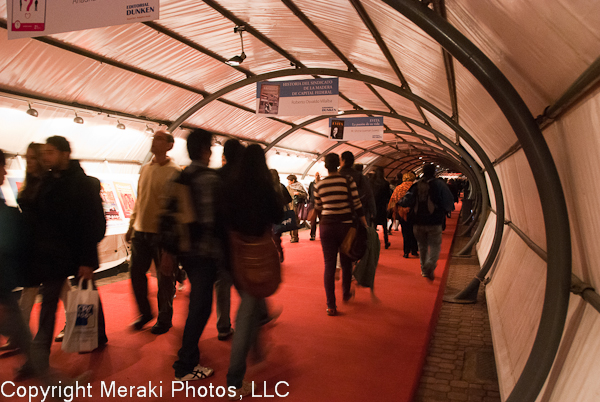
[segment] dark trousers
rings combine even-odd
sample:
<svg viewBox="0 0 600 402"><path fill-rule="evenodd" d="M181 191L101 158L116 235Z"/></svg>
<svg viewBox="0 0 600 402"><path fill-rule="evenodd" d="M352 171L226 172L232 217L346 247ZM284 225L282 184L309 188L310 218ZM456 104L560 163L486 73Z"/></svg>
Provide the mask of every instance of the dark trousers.
<svg viewBox="0 0 600 402"><path fill-rule="evenodd" d="M352 274L352 264L351 259L339 251L341 245L351 225L348 223L320 223L320 238L323 251L325 268L324 273L324 281L327 304L327 308L336 308L335 285L335 276L337 257L338 252L340 252L340 258L342 269L342 287L344 296L350 295L350 289Z"/></svg>
<svg viewBox="0 0 600 402"><path fill-rule="evenodd" d="M175 292L175 272L171 275L167 276L161 273L159 268L160 264L160 250L157 244L157 234L136 231L132 239L131 250L130 272L131 280L135 298L141 315L148 317L152 316L152 313L148 298L148 292L147 273L153 260L155 264L158 286L158 296L157 294L159 312L157 322L166 326L171 326L172 322L173 308L173 299Z"/></svg>
<svg viewBox="0 0 600 402"><path fill-rule="evenodd" d="M230 308L231 300L231 290L233 283L231 272L226 269L222 268L218 270L215 285L214 283L216 302L217 322L216 326L219 334L227 334L231 329Z"/></svg>
<svg viewBox="0 0 600 402"><path fill-rule="evenodd" d="M3 313L0 317L0 334L4 335L9 338L11 343L17 347L29 358L32 337L28 325L24 322L18 302L18 298L14 292L7 292L9 293L0 295L0 307Z"/></svg>
<svg viewBox="0 0 600 402"><path fill-rule="evenodd" d="M56 314L59 298L65 279L64 277L43 282L41 290L42 299L42 303L39 320L39 326L38 331L32 343L31 357L34 367L43 370L47 369L49 365L50 350L54 337ZM99 345L107 342L105 327L105 320L101 303L99 300L98 321L98 341Z"/></svg>
<svg viewBox="0 0 600 402"><path fill-rule="evenodd" d="M417 240L414 234L413 228L413 224L406 221L401 218L400 219L404 244L404 254L410 254L408 253L416 254L419 250Z"/></svg>
<svg viewBox="0 0 600 402"><path fill-rule="evenodd" d="M189 311L184 330L182 341L182 345L178 353L178 359L173 365L176 377L181 377L191 372L195 366L199 364L200 354L198 343L212 310L213 288L217 273L217 263L211 259L196 257L181 258L183 267L187 273L191 286L191 290L189 296Z"/></svg>

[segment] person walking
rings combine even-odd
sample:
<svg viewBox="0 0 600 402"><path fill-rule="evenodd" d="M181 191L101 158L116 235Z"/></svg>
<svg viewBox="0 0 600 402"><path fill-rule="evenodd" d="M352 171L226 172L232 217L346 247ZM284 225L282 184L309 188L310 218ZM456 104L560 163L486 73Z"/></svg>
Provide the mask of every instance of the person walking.
<svg viewBox="0 0 600 402"><path fill-rule="evenodd" d="M317 219L317 215L314 209L314 190L316 185L320 180L320 173L316 172L314 177L316 177L314 181L310 183L309 188L309 203L310 207L309 211L310 223L310 241L314 241L316 237Z"/></svg>
<svg viewBox="0 0 600 402"><path fill-rule="evenodd" d="M99 267L97 244L104 236L106 225L100 192L100 183L98 179L86 175L77 160L71 160L71 148L69 142L63 136L52 136L47 139L43 147L43 163L50 170L42 179L37 197L32 208L35 210L36 224L34 233L32 266L42 285L41 291L42 299L38 331L32 343L31 359L23 367L21 373L28 375L27 371L33 367L46 370L49 366L49 358L55 325L55 318L59 297L65 281L72 274L76 279L93 280L94 270ZM104 346L107 342L103 309L100 301L98 312L98 348Z"/></svg>
<svg viewBox="0 0 600 402"><path fill-rule="evenodd" d="M383 168L381 167L377 167L371 183L372 189L374 195L376 208L376 214L373 223L376 230L378 225L382 225L384 239L385 249L388 249L391 245L388 238L387 221L387 207L392 193L391 192L389 183L385 180Z"/></svg>
<svg viewBox="0 0 600 402"><path fill-rule="evenodd" d="M338 169L340 162L339 155L332 153L325 156L325 166L329 174L316 185L315 192L315 207L320 219L320 236L324 259L324 280L327 308L326 313L331 316L336 316L337 310L335 291L335 283L336 261L339 252L342 271L343 302L348 302L353 296L351 289L352 263L351 258L340 252L341 245L353 221L353 210L365 227L367 226L362 205L359 198L357 187L353 179L339 174Z"/></svg>
<svg viewBox="0 0 600 402"><path fill-rule="evenodd" d="M394 191L388 205L388 209L393 210L393 215L397 217L400 223L402 229L404 258L409 258L409 253L415 256L419 256L418 251L418 244L413 231L413 226L414 216L408 213L410 208L405 207L401 207L397 204L406 194L413 184L416 177L413 172L407 172L402 177L403 181Z"/></svg>
<svg viewBox="0 0 600 402"><path fill-rule="evenodd" d="M287 176L288 184L287 188L292 199L292 207L296 216L297 222L300 222L299 212L303 210L307 197L307 193L304 187L301 183L297 181L297 177L294 174ZM299 242L298 229L291 231L291 243L295 243Z"/></svg>
<svg viewBox="0 0 600 402"><path fill-rule="evenodd" d="M454 202L452 194L443 180L435 177L436 166L432 164L423 166L423 177L414 183L400 202L400 206L412 208L411 212L414 216L414 225L413 230L418 243L422 276L432 281L435 279L434 273L441 250L442 236L442 227L445 220L446 214L454 210Z"/></svg>
<svg viewBox="0 0 600 402"><path fill-rule="evenodd" d="M281 222L283 218L283 206L277 196L266 162L263 149L257 143L247 147L244 153L237 173L225 187L225 201L228 229L243 236L261 237L273 230L273 225ZM252 347L258 348L258 339L261 320L265 313L266 309L265 299L253 296L243 287L238 289L241 297L241 301L237 314L235 326L236 330L233 336L229 369L227 375L227 387L235 387L235 394L230 399L236 400L251 394L253 389L251 383L244 381L247 355ZM244 195L246 209L236 208L240 192Z"/></svg>
<svg viewBox="0 0 600 402"><path fill-rule="evenodd" d="M131 243L130 277L133 290L140 315L131 325L136 330L141 330L153 317L148 298L147 273L153 260L155 267L159 267L161 258L157 240L158 226L158 219L165 193L165 185L182 169L166 155L173 148L174 142L173 136L165 131L159 129L154 135L152 140L151 151L154 155L151 161L141 167L138 185L138 197L131 215L129 227L126 236L126 241ZM158 319L150 331L154 334L164 334L172 327L173 299L175 291L175 273L166 276L157 268L158 295Z"/></svg>
<svg viewBox="0 0 600 402"><path fill-rule="evenodd" d="M224 237L223 222L220 212L222 183L217 172L208 168L211 153L212 133L201 129L196 129L187 136L187 147L191 163L185 170L176 176L165 192L168 196L166 208L160 218L158 244L162 251L160 269L162 275L169 277L176 268L179 258L191 284L188 315L184 329L181 347L178 352L178 359L173 365L176 381L189 381L203 379L213 375L214 369L199 365L200 355L198 343L212 311L213 287L219 267L223 265L224 254L223 249ZM183 231L189 235L185 239L179 234Z"/></svg>

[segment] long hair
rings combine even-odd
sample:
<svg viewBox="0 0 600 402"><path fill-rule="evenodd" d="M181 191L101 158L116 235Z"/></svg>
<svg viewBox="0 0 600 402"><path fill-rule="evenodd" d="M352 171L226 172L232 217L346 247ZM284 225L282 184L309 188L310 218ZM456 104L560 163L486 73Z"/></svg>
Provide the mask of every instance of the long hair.
<svg viewBox="0 0 600 402"><path fill-rule="evenodd" d="M33 172L26 170L25 178L23 184L19 190L18 194L18 198L34 198L37 193L38 185L43 169L41 154L42 150L42 144L33 142L28 145L27 151L32 150L34 154L34 158L38 166L38 172Z"/></svg>

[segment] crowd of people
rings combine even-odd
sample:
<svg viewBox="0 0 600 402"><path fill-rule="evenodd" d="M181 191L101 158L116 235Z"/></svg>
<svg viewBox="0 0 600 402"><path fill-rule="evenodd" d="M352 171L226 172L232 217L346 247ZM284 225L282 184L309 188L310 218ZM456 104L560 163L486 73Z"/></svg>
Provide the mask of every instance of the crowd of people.
<svg viewBox="0 0 600 402"><path fill-rule="evenodd" d="M276 316L268 310L266 301L235 281L232 243L233 236L271 237L280 262L284 261L281 231L273 229L282 222L285 211L293 211L298 223L290 232L290 243L298 243L298 228L309 227L311 242L317 239L317 221L324 262L324 282L327 316L337 316L335 285L337 268L341 268L342 300L347 303L355 295L351 285L354 260L339 250L353 223L383 229L384 247L388 250L395 221L400 223L404 240L404 258L419 255L422 275L432 281L440 250L441 236L446 217L454 208L460 188L435 177L435 165L425 165L421 180L412 171L400 176L402 183L388 182L381 167L368 177L363 174L363 166L354 163L354 156L350 151L325 155L326 177L316 174L307 191L294 175L288 175L288 187L281 184L278 171L268 169L263 149L258 145L244 146L233 138L224 144L222 169L208 168L214 136L205 130L197 129L188 134L187 149L192 164L182 169L168 155L174 144L174 137L166 131L156 131L151 144L152 159L141 168L136 202L125 239L131 243L130 273L132 290L139 314L130 327L138 332L157 317L150 331L156 335L164 334L172 328L173 304L177 281L184 271L190 283L189 308L177 360L173 363L174 377L181 382L211 377L213 369L200 364L201 356L198 344L211 313L215 289L218 340L233 339L227 381L231 399L240 399L253 391L250 383L245 381L246 359L251 349L260 355L259 329ZM0 333L8 337L7 349L20 349L27 361L17 372L18 379L32 377L49 378L49 359L59 299L63 300L70 287L68 278L92 280L99 265L97 246L104 235L105 223L98 180L85 174L77 161L72 159L70 144L64 137L52 136L43 144L32 144L28 147L26 177L18 197L19 210L0 203ZM153 312L148 297L147 273L153 261L156 269L158 312ZM29 332L30 311L38 291L43 296L38 330L34 338ZM231 289L234 284L241 298L233 330L230 315ZM99 303L98 348L102 348L108 341L104 328L104 314ZM4 154L0 152L1 185L6 175ZM18 301L13 290L17 287L24 288Z"/></svg>

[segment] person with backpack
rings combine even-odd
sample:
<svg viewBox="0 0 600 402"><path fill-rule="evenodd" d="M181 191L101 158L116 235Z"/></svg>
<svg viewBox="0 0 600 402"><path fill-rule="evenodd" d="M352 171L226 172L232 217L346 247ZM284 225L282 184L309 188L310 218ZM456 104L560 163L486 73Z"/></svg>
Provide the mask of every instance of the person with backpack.
<svg viewBox="0 0 600 402"><path fill-rule="evenodd" d="M422 276L434 281L434 274L441 248L443 226L445 221L446 214L454 210L453 196L445 182L435 177L436 165L428 164L423 167L423 177L414 183L403 198L397 203L402 207L411 207L410 213L414 222L413 231L418 243Z"/></svg>
<svg viewBox="0 0 600 402"><path fill-rule="evenodd" d="M224 267L224 248L225 236L222 210L222 179L216 171L208 167L211 155L212 133L202 129L196 129L187 136L187 150L192 163L175 177L165 190L167 197L166 207L159 216L158 233L158 245L161 249L161 261L158 271L167 276L176 269L178 259L187 273L191 288L189 296L189 308L177 360L173 365L176 381L189 381L205 379L215 373L212 368L200 365L200 351L198 345L202 333L211 314L213 298L213 288L219 268Z"/></svg>
<svg viewBox="0 0 600 402"><path fill-rule="evenodd" d="M32 265L34 273L42 285L42 304L40 314L38 331L32 343L31 359L21 369L19 374L24 377L31 375L34 367L45 371L49 366L49 358L55 325L55 318L59 297L65 281L70 275L92 281L94 272L99 266L97 246L104 236L106 225L100 192L100 183L98 179L85 174L78 161L71 159L71 148L67 139L61 136L53 136L48 138L43 146L42 157L44 164L49 170L42 178L38 194L31 208L35 211L36 223L33 235L33 257ZM107 342L102 304L100 302L98 314L98 347L104 346Z"/></svg>

